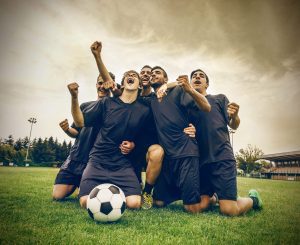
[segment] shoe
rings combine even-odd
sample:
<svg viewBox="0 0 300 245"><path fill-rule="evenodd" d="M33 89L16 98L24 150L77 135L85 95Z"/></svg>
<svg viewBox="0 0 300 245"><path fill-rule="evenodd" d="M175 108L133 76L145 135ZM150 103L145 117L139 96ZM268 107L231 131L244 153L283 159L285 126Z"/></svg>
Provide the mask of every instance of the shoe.
<svg viewBox="0 0 300 245"><path fill-rule="evenodd" d="M217 193L214 193L212 197L213 199L214 197L215 202L211 205L215 206L219 206L219 199Z"/></svg>
<svg viewBox="0 0 300 245"><path fill-rule="evenodd" d="M147 210L151 208L152 208L153 204L153 200L152 195L147 193L148 192L144 192L142 195L142 203L141 208Z"/></svg>
<svg viewBox="0 0 300 245"><path fill-rule="evenodd" d="M259 210L263 208L263 203L261 198L258 192L259 191L254 190L256 189L252 189L249 191L249 195L248 193L249 197L253 200L253 209L255 210Z"/></svg>

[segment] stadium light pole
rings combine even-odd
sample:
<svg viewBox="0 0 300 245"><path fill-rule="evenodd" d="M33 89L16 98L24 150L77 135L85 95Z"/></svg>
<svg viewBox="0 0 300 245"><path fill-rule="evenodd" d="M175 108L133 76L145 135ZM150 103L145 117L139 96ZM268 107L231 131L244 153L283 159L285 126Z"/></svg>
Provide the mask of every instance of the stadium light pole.
<svg viewBox="0 0 300 245"><path fill-rule="evenodd" d="M27 120L29 121L31 125L29 137L29 141L28 143L26 155L25 162L27 162L29 150L30 144L31 135L32 131L33 124L37 123L37 119L33 117L32 117L29 119Z"/></svg>
<svg viewBox="0 0 300 245"><path fill-rule="evenodd" d="M235 130L231 129L229 129L229 133L231 134L231 140L232 150L233 148L233 135L235 132Z"/></svg>

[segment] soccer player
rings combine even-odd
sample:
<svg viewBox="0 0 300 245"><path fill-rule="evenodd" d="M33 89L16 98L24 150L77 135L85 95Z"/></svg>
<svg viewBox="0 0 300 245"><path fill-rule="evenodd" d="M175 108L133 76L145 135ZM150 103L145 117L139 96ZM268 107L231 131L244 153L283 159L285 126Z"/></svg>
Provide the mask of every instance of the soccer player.
<svg viewBox="0 0 300 245"><path fill-rule="evenodd" d="M150 209L153 204L152 190L161 171L162 163L163 163L164 151L162 147L158 143L156 127L152 127L150 128L145 128L145 137L142 138L142 142L138 142L137 146L133 152L139 152L136 157L138 163L143 163L138 165L138 169L140 166L140 170L143 166L146 170L145 186L143 190L142 197L142 209ZM141 68L140 75L142 82L142 87L141 96L147 97L156 96L152 91L150 80L152 67L146 65ZM189 126L183 130L187 135L191 137L195 137L195 127L190 123Z"/></svg>
<svg viewBox="0 0 300 245"><path fill-rule="evenodd" d="M72 194L79 185L81 180L82 174L85 168L88 161L89 152L94 144L95 138L100 128L86 127L80 128L76 127L74 123L70 126L67 119L65 119L59 124L63 131L69 136L76 139L71 149L68 157L61 167L59 173L57 174L53 188L52 196L54 200L62 200ZM97 93L97 99L100 100L110 95L110 91L105 89L104 89L102 76L100 74L97 79L96 87ZM129 154L134 147L134 142L123 141L121 145L123 154ZM81 105L81 109L84 110L94 102L86 102ZM115 77L113 73L109 73L113 81Z"/></svg>
<svg viewBox="0 0 300 245"><path fill-rule="evenodd" d="M196 137L199 146L200 160L201 167L200 172L201 199L202 211L209 207L211 197L216 193L219 199L220 213L231 216L235 216L243 214L252 208L255 209L262 209L262 201L260 196L256 190L249 190L249 197L243 198L237 198L236 162L234 156L229 137L228 126L233 129L237 129L240 123L240 119L238 114L239 110L239 105L234 102L230 103L224 94L213 95L207 94L207 89L209 85L209 79L204 71L197 69L191 73L191 86L199 93L206 97L211 106L211 113L205 113L201 111L190 110L196 130Z"/></svg>
<svg viewBox="0 0 300 245"><path fill-rule="evenodd" d="M97 102L87 110L82 112L79 107L78 102L78 84L74 83L68 85L72 98L72 113L75 124L80 127L87 126L102 125L98 134L94 145L90 153L90 157L82 178L80 186L80 203L82 207L86 207L87 196L94 187L100 184L107 183L111 183L120 187L123 191L126 197L126 203L128 208L140 208L141 202L141 187L130 161L120 150L119 145L125 140L134 142L141 131L149 116L150 112L148 107L137 101L138 91L140 81L139 74L134 71L129 71L124 74L123 80L124 82L124 89L122 95L117 98L106 98ZM99 54L100 70L104 81L110 82L111 80Z"/></svg>
<svg viewBox="0 0 300 245"><path fill-rule="evenodd" d="M187 109L199 109L210 112L210 105L204 96L198 93L190 86L187 76L179 76L177 80L181 86L173 89L160 101L155 95L145 99L151 106L155 121L158 134L159 143L164 148L166 161L163 164L161 173L154 188L154 197L156 206L164 206L176 200L183 199L184 208L189 212L194 213L199 211L200 196L200 192L198 148L196 140L188 136L184 133L184 129L189 125L189 121ZM158 89L166 84L168 80L167 74L163 68L157 66L152 68L151 73L151 85L157 93Z"/></svg>

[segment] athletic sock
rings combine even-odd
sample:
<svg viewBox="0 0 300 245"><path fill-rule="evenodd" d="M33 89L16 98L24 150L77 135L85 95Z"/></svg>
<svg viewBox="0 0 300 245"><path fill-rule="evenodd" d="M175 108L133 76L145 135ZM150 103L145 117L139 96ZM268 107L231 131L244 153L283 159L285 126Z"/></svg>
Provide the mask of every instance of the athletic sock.
<svg viewBox="0 0 300 245"><path fill-rule="evenodd" d="M153 185L149 184L146 182L145 185L143 192L145 192L149 194L151 194L153 187Z"/></svg>
<svg viewBox="0 0 300 245"><path fill-rule="evenodd" d="M254 210L260 208L258 207L259 201L258 203L258 198L251 196L250 197L253 201L253 208Z"/></svg>

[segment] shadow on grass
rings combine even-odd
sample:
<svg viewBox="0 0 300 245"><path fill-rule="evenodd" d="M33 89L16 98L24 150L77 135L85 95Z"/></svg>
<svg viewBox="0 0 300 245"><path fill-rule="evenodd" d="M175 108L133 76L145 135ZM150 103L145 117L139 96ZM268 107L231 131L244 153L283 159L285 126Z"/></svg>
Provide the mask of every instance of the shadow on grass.
<svg viewBox="0 0 300 245"><path fill-rule="evenodd" d="M52 200L53 202L58 203L79 203L79 199L76 197L68 197L66 198L65 198L61 200Z"/></svg>

